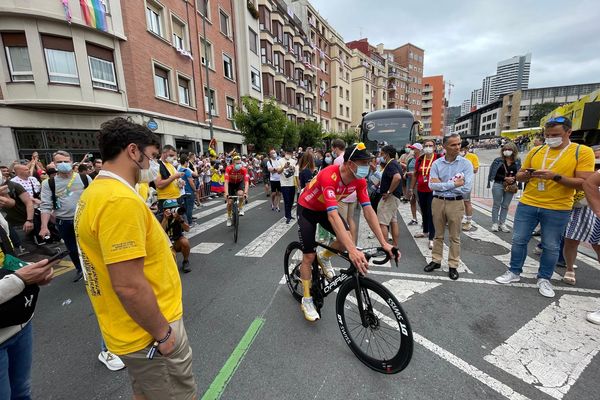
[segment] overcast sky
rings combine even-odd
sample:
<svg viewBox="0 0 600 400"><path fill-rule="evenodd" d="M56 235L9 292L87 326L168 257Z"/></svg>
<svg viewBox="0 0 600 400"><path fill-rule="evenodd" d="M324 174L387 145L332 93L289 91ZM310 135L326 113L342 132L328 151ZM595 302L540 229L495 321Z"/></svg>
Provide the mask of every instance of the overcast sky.
<svg viewBox="0 0 600 400"><path fill-rule="evenodd" d="M351 0L310 0L313 5L343 37L346 42L364 37L372 44L384 43L388 49L410 42L425 50L425 76L443 74L446 81L450 81L455 85L450 96L450 105L459 105L464 99L469 98L472 90L480 87L484 76L495 74L497 62L518 55L532 52L532 63L529 88L582 83L600 82L600 4L595 0L558 1L554 0L451 1Z"/></svg>

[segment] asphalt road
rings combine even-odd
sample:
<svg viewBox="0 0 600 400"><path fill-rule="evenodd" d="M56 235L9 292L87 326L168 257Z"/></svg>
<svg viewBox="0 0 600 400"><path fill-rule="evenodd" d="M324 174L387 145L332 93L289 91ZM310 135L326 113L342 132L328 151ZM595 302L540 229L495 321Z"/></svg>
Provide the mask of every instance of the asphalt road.
<svg viewBox="0 0 600 400"><path fill-rule="evenodd" d="M222 201L215 201L195 212L203 229L191 238L192 245L209 254L191 254L192 273L182 275L184 318L194 355L194 370L201 398L223 368L224 385L214 384L209 398L236 399L543 399L598 399L600 366L600 327L584 321L585 312L600 308L599 264L589 259L578 260L577 286L573 288L555 280L556 298L548 299L538 294L534 279L528 278L508 287L494 284L492 278L504 272L512 234L487 232L489 217L476 210L475 221L481 224L476 231L462 237L462 259L468 272L462 272L459 281L450 281L445 272L424 273L423 268L429 261L426 243L413 238L406 221L408 206L402 206L400 267L372 267L370 277L387 284L404 303L416 340L413 358L407 369L396 375L384 375L371 371L356 359L343 340L335 320L335 302L332 296L326 299L322 321L307 323L282 280L284 250L288 243L297 239L297 225L290 227L281 222L282 213L272 212L264 194L254 189L249 209L241 220L239 242L234 244L231 230L214 218L223 217ZM100 339L97 324L82 282L71 283L71 270L42 290L34 321L34 346L33 387L35 399L111 399L132 398L127 371L110 372L97 360ZM246 351L241 351L238 368L223 367L251 326L260 326ZM361 223L360 244L368 245L366 226ZM344 267L339 261L333 266Z"/></svg>

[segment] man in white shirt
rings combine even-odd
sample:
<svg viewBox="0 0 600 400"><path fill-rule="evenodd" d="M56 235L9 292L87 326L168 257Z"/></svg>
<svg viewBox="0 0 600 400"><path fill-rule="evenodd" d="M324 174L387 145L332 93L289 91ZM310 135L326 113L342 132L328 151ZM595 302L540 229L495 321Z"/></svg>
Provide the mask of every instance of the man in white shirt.
<svg viewBox="0 0 600 400"><path fill-rule="evenodd" d="M11 181L17 183L23 187L34 201L34 204L39 204L40 201L38 199L34 199L34 197L39 195L41 186L38 180L30 175L29 169L26 165L16 164L14 167L14 169L16 176L11 179Z"/></svg>
<svg viewBox="0 0 600 400"><path fill-rule="evenodd" d="M279 164L276 151L272 149L269 154L269 159L267 162L267 167L270 174L271 198L272 211L280 212L279 204L281 199L281 186L279 168Z"/></svg>
<svg viewBox="0 0 600 400"><path fill-rule="evenodd" d="M293 158L291 149L286 149L284 158L279 160L279 167L277 171L280 175L280 181L281 191L283 198L286 223L289 224L291 220L296 219L292 216L291 212L295 196L295 189L297 185L298 173L296 167L297 161Z"/></svg>

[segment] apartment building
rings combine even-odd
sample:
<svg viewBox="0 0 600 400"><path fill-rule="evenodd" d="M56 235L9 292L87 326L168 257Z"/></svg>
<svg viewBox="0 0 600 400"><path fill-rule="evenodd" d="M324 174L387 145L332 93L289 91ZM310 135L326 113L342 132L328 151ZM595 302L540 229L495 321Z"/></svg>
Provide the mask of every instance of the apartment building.
<svg viewBox="0 0 600 400"><path fill-rule="evenodd" d="M407 98L408 82L409 78L407 69L394 61L394 55L390 53L384 53L385 58L387 59L388 71L388 104L387 108L400 108L404 109L407 108Z"/></svg>
<svg viewBox="0 0 600 400"><path fill-rule="evenodd" d="M444 132L445 110L447 105L447 101L445 97L445 84L443 75L437 75L439 76L423 77L423 89L421 122L423 123L424 129L422 133L423 136L443 136Z"/></svg>
<svg viewBox="0 0 600 400"><path fill-rule="evenodd" d="M476 140L485 139L500 136L501 128L501 123L504 113L502 100L497 100L465 114L458 117L455 122L453 132L459 134L461 137Z"/></svg>
<svg viewBox="0 0 600 400"><path fill-rule="evenodd" d="M261 61L259 39L260 26L259 28L258 8L255 1L246 2L240 1L233 2L234 10L235 37L234 37L236 53L238 75L237 79L240 96L249 96L261 102L263 101L261 67Z"/></svg>
<svg viewBox="0 0 600 400"><path fill-rule="evenodd" d="M405 108L412 112L416 119L420 119L421 115L421 109L423 82L424 50L410 43L408 43L397 48L388 50L384 50L385 53L392 54L396 63L407 70L408 78L406 93Z"/></svg>
<svg viewBox="0 0 600 400"><path fill-rule="evenodd" d="M127 99L124 70L119 43L126 39L119 0L106 1L98 11L98 19L91 20L89 11L73 1L66 10L61 2L4 0L0 4L0 39L4 55L0 57L0 136L2 140L0 148L0 161L6 165L16 159L29 158L34 151L38 151L42 160L49 161L53 152L60 149L69 150L79 160L83 154L97 149L96 133L101 123L118 115L126 115Z"/></svg>
<svg viewBox="0 0 600 400"><path fill-rule="evenodd" d="M315 120L318 116L321 109L315 110L318 100L317 90L319 79L318 70L319 66L314 63L320 63L314 53L314 47L309 40L298 17L294 15L293 9L281 0L259 0L258 5L260 34L259 32L262 73L263 96L265 100L270 98L275 100L280 108L285 112L289 120L301 123L307 120ZM328 116L326 112L320 115ZM327 98L323 95L322 100Z"/></svg>

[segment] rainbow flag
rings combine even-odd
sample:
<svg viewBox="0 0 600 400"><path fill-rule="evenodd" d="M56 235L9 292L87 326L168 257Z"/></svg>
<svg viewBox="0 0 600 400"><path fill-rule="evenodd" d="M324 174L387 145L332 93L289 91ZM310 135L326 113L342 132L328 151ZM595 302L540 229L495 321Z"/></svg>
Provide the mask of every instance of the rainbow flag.
<svg viewBox="0 0 600 400"><path fill-rule="evenodd" d="M106 15L105 11L104 6L100 0L80 0L80 3L83 17L87 25L103 31L107 31L107 26Z"/></svg>

